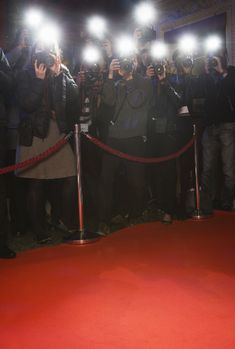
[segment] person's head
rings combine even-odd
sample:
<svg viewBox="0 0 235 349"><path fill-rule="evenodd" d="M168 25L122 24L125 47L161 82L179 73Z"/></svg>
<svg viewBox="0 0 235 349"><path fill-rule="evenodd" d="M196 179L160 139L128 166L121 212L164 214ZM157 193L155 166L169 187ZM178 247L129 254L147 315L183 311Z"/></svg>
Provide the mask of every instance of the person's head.
<svg viewBox="0 0 235 349"><path fill-rule="evenodd" d="M32 39L31 34L28 28L24 27L21 27L17 30L13 44L14 47L17 46L27 47L32 45Z"/></svg>
<svg viewBox="0 0 235 349"><path fill-rule="evenodd" d="M193 61L193 56L188 54L182 54L178 49L176 50L175 50L172 56L172 59L175 67L178 73L182 74L183 73L186 71L192 70L193 69L194 59Z"/></svg>
<svg viewBox="0 0 235 349"><path fill-rule="evenodd" d="M104 51L106 56L109 57L111 57L113 54L113 45L111 37L108 37L108 36L102 40L101 45Z"/></svg>
<svg viewBox="0 0 235 349"><path fill-rule="evenodd" d="M209 55L208 58L208 64L210 69L213 70L220 72L220 70L226 70L228 66L228 60L227 51L224 49L220 49L222 50L219 50L212 55Z"/></svg>

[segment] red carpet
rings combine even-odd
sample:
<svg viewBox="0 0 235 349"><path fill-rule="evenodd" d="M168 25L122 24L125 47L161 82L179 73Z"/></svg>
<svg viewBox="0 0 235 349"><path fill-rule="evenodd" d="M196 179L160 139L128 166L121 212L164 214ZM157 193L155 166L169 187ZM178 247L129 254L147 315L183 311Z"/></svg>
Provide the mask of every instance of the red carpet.
<svg viewBox="0 0 235 349"><path fill-rule="evenodd" d="M10 261L0 260L0 349L89 349L210 349L235 349L235 214L217 213L213 219L201 222L175 222L170 226L164 226L158 222L137 226L115 233L95 244L83 247L63 245L20 253L17 259Z"/></svg>

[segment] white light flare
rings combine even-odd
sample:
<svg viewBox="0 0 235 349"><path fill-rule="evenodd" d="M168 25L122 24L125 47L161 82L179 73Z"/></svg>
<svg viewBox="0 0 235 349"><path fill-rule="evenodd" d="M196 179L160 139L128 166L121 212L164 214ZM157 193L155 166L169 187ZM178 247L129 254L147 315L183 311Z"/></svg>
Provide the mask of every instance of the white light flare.
<svg viewBox="0 0 235 349"><path fill-rule="evenodd" d="M156 10L154 6L154 5L149 2L143 2L136 6L134 11L134 15L137 22L142 25L146 25L153 24L156 18Z"/></svg>
<svg viewBox="0 0 235 349"><path fill-rule="evenodd" d="M193 54L197 48L197 41L195 36L191 35L186 35L182 37L179 42L179 48L181 52L188 54Z"/></svg>
<svg viewBox="0 0 235 349"><path fill-rule="evenodd" d="M30 9L25 15L25 21L27 25L33 28L38 28L40 24L41 24L43 19L43 15L42 15L41 11L40 11L36 9Z"/></svg>
<svg viewBox="0 0 235 349"><path fill-rule="evenodd" d="M101 57L100 51L95 47L91 46L89 46L85 48L82 55L85 62L89 63L90 64L97 63Z"/></svg>
<svg viewBox="0 0 235 349"><path fill-rule="evenodd" d="M94 36L101 39L105 37L104 36L107 30L107 24L105 20L101 17L97 16L93 16L88 20L87 25L88 32Z"/></svg>
<svg viewBox="0 0 235 349"><path fill-rule="evenodd" d="M133 55L136 51L136 48L135 43L132 37L126 36L122 36L117 40L116 45L116 47L118 54L122 57L126 56L125 57Z"/></svg>
<svg viewBox="0 0 235 349"><path fill-rule="evenodd" d="M206 51L211 53L215 52L221 48L222 46L222 41L220 37L215 35L208 37L205 42L205 47Z"/></svg>
<svg viewBox="0 0 235 349"><path fill-rule="evenodd" d="M166 57L168 50L166 44L162 42L154 42L151 47L151 56L156 59L162 59Z"/></svg>

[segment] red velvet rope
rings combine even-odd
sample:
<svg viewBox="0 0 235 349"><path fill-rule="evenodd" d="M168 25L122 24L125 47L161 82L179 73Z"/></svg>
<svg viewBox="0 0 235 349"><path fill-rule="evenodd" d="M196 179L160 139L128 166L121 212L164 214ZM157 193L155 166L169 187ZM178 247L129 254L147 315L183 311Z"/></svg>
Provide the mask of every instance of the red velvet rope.
<svg viewBox="0 0 235 349"><path fill-rule="evenodd" d="M143 163L148 164L154 163L158 163L174 159L179 157L191 147L194 143L195 136L194 135L186 145L176 152L167 156L155 158L147 158L132 156L112 148L95 138L88 134L82 132L83 135L90 141L105 151L111 154L130 161ZM57 142L55 145L47 149L47 150L32 158L16 164L4 168L0 168L0 175L15 171L22 168L28 167L40 162L51 155L56 152L65 145L72 136L73 132L70 133Z"/></svg>
<svg viewBox="0 0 235 349"><path fill-rule="evenodd" d="M39 162L40 162L51 155L56 152L64 146L72 136L73 132L70 132L69 134L65 136L61 139L54 145L38 155L32 158L16 164L4 168L0 168L0 175L3 174L9 173L22 168L31 166Z"/></svg>
<svg viewBox="0 0 235 349"><path fill-rule="evenodd" d="M83 135L90 141L105 151L111 154L130 161L143 163L148 164L159 163L178 158L180 156L184 153L194 144L195 136L193 136L189 142L186 145L176 152L172 154L163 157L153 158L147 158L132 156L122 152L114 149L105 144L104 143L88 134L82 132Z"/></svg>

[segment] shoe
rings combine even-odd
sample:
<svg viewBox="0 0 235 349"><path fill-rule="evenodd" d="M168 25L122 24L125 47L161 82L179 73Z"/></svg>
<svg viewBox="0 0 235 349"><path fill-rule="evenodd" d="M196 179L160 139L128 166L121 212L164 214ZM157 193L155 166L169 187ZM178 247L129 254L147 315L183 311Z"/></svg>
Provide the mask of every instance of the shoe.
<svg viewBox="0 0 235 349"><path fill-rule="evenodd" d="M172 221L172 216L170 214L166 213L165 212L161 220L161 222L164 224L172 224L173 220Z"/></svg>
<svg viewBox="0 0 235 349"><path fill-rule="evenodd" d="M52 237L46 233L39 233L41 234L37 234L36 240L37 238L37 243L42 244L44 244L52 241Z"/></svg>
<svg viewBox="0 0 235 349"><path fill-rule="evenodd" d="M110 234L110 228L106 223L102 222L99 224L98 230L98 234L104 236L106 236Z"/></svg>
<svg viewBox="0 0 235 349"><path fill-rule="evenodd" d="M133 226L138 224L142 224L145 223L145 220L143 216L137 216L139 217L135 217L129 218L129 226Z"/></svg>
<svg viewBox="0 0 235 349"><path fill-rule="evenodd" d="M7 259L11 259L16 257L16 253L7 246L6 245L0 248L0 258Z"/></svg>
<svg viewBox="0 0 235 349"><path fill-rule="evenodd" d="M122 224L126 224L126 218L119 214L119 215L114 216L111 220L111 224L117 225Z"/></svg>

